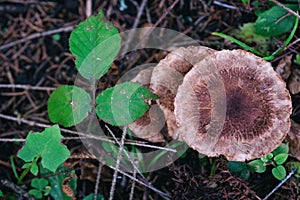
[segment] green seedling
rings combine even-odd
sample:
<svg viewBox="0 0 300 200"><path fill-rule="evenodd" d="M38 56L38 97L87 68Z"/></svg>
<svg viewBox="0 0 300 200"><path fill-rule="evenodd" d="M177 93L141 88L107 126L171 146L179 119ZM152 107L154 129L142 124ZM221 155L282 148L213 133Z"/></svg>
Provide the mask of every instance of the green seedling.
<svg viewBox="0 0 300 200"><path fill-rule="evenodd" d="M48 196L50 192L51 188L48 184L49 184L49 181L47 179L43 178L33 178L31 182L31 186L34 188L30 190L29 191L28 193L33 196L37 199L41 199L44 196Z"/></svg>
<svg viewBox="0 0 300 200"><path fill-rule="evenodd" d="M19 158L26 162L22 168L25 169L22 173L18 179L18 183L21 183L23 179L28 173L29 171L36 176L39 172L38 161L41 160L41 165L52 172L56 171L59 165L60 165L69 157L70 153L66 146L61 143L62 136L59 128L56 124L53 127L47 128L42 132L36 132L34 133L30 132L26 138L26 142L18 154Z"/></svg>
<svg viewBox="0 0 300 200"><path fill-rule="evenodd" d="M75 58L75 65L80 75L86 79L92 84L106 73L111 65L120 48L121 42L121 38L116 28L106 21L102 12L96 16L91 16L85 21L80 23L72 32L69 40L70 50ZM149 105L152 99L158 98L142 85L130 82L126 82L105 90L97 96L96 101L97 104L96 111L97 116L106 122L116 126L123 126L132 122L143 115L149 109ZM93 109L91 105L91 98L87 92L75 86L61 86L52 93L48 101L48 111L50 120L54 123L58 123L66 127L75 125L83 121L87 116L89 112Z"/></svg>
<svg viewBox="0 0 300 200"><path fill-rule="evenodd" d="M278 147L271 153L259 159L256 159L247 163L245 162L240 162L230 161L228 164L229 170L234 173L239 173L246 181L250 176L251 172L262 173L266 172L267 166L272 166L272 173L275 178L279 180L283 180L286 176L286 170L284 166L283 165L286 161L288 157L288 153L289 149L287 144L282 143L279 147Z"/></svg>
<svg viewBox="0 0 300 200"><path fill-rule="evenodd" d="M299 19L296 17L287 15L285 10L277 6L278 7L274 6L269 10L260 14L258 20L254 23L253 27L254 29L254 33L260 35L269 37L274 36L278 33L282 34L288 32L292 27L292 31L284 42L283 45L270 55L266 55L263 53L253 48L241 41L231 36L221 33L215 32L211 34L221 37L230 41L237 44L243 48L259 56L268 61L275 59L277 55L279 55L290 42L295 34L298 27ZM295 5L287 5L295 10ZM278 13L276 11L279 9L282 11ZM282 28L283 25L286 28Z"/></svg>

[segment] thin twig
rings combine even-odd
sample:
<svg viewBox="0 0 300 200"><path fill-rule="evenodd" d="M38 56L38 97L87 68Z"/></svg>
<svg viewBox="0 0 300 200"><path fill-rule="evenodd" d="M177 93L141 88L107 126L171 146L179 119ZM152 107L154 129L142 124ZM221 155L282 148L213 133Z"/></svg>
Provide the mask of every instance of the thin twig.
<svg viewBox="0 0 300 200"><path fill-rule="evenodd" d="M171 6L167 8L166 12L163 13L163 14L154 25L153 27L157 27L161 22L169 13L179 1L180 0L175 0Z"/></svg>
<svg viewBox="0 0 300 200"><path fill-rule="evenodd" d="M34 86L28 85L12 84L0 84L0 88L15 88L29 90L35 90L48 91L52 91L56 89L55 87L48 87Z"/></svg>
<svg viewBox="0 0 300 200"><path fill-rule="evenodd" d="M27 37L11 42L7 44L2 45L0 46L0 50L6 49L16 45L19 44L23 43L30 40L40 37L42 37L50 35L57 33L64 32L69 32L73 30L74 26L66 26L68 27L64 27L56 29L43 32L39 33L35 33L30 35Z"/></svg>
<svg viewBox="0 0 300 200"><path fill-rule="evenodd" d="M133 180L132 179L132 184L130 194L129 200L133 200L134 191L135 187L135 183L137 183ZM136 170L134 170L133 175L134 178L136 178Z"/></svg>
<svg viewBox="0 0 300 200"><path fill-rule="evenodd" d="M295 168L285 177L287 178L283 179L271 192L262 200L266 200L277 190L292 176L297 170L297 168Z"/></svg>
<svg viewBox="0 0 300 200"><path fill-rule="evenodd" d="M121 158L122 160L122 154L124 147L124 143L127 132L127 127L126 125L123 129L122 135L120 143L120 147L118 153L116 163L116 167L114 168L119 169L120 163ZM109 200L113 200L115 189L116 183L118 172L118 170L115 170L113 176L112 184L111 186Z"/></svg>
<svg viewBox="0 0 300 200"><path fill-rule="evenodd" d="M223 7L228 9L237 10L238 8L234 6L220 2L221 1L213 1L213 4Z"/></svg>
<svg viewBox="0 0 300 200"><path fill-rule="evenodd" d="M132 180L135 181L140 184L152 190L161 196L163 199L168 200L170 199L170 195L163 192L157 189L148 183L145 183L134 177L121 170L116 168L112 166L108 166L112 169L117 171L121 174L126 176Z"/></svg>
<svg viewBox="0 0 300 200"><path fill-rule="evenodd" d="M86 16L87 18L91 16L92 12L92 1L90 0L86 0Z"/></svg>
<svg viewBox="0 0 300 200"><path fill-rule="evenodd" d="M132 165L134 169L135 172L136 170L139 174L140 175L145 179L145 178L138 168L135 164L134 162L125 149L123 147L123 151L124 153L127 157ZM119 146L120 148L121 146L121 144L117 139L114 134L109 128L107 125L106 127L116 142Z"/></svg>
<svg viewBox="0 0 300 200"><path fill-rule="evenodd" d="M147 3L147 0L143 0L141 3L140 7L137 7L138 11L138 13L137 14L133 25L132 28L133 29L137 28L138 25L144 9ZM131 42L133 38L133 35L135 34L129 34L129 36L127 40L126 41L125 47L124 48L124 52L127 52L128 47Z"/></svg>
<svg viewBox="0 0 300 200"><path fill-rule="evenodd" d="M285 10L291 14L295 16L300 19L300 15L291 9L287 7L283 4L282 4L276 0L270 0L274 3L277 4L277 5Z"/></svg>
<svg viewBox="0 0 300 200"><path fill-rule="evenodd" d="M22 123L26 124L30 126L35 126L44 128L48 128L52 126L52 125L45 124L32 121L21 118L9 116L10 115L5 115L0 113L0 118L2 118L8 120L14 121L18 123ZM97 136L86 134L87 133L78 132L62 128L60 128L61 131L67 133L83 136L79 138L82 139L94 139L96 140L109 142L115 144L116 144L116 142L106 137ZM173 149L169 148L152 145L145 144L140 142L132 142L128 141L124 143L126 144L133 145L150 148L155 149L159 149L177 153L177 151ZM8 138L9 141L16 142L13 140L19 140L19 139L12 139ZM20 139L20 140L21 141L25 141L24 139ZM5 140L3 137L2 140ZM0 140L1 142L1 138Z"/></svg>
<svg viewBox="0 0 300 200"><path fill-rule="evenodd" d="M98 190L100 181L102 166L103 166L100 161L99 163L97 175L96 183L94 191L94 200L98 200L97 199Z"/></svg>

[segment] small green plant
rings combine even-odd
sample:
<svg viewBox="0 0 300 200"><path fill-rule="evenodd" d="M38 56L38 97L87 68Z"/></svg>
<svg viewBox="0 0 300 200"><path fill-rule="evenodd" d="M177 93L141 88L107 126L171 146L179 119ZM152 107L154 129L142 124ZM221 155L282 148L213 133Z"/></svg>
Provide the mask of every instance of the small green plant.
<svg viewBox="0 0 300 200"><path fill-rule="evenodd" d="M289 44L293 37L297 29L299 20L297 17L291 15L285 10L279 6L273 5L269 10L262 12L258 12L258 19L254 23L250 23L242 28L239 32L235 31L235 33L244 38L246 42L252 37L253 41L259 42L263 41L267 39L266 37L270 37L279 36L286 33L292 29L291 33L284 42L283 45L270 55L261 52L253 48L241 41L231 36L219 32L215 32L212 34L231 41L239 45L245 49L259 56L264 58L266 60L273 60L277 55L283 51L285 47ZM297 4L285 4L285 6L295 11L299 8ZM267 49L264 46L263 49Z"/></svg>
<svg viewBox="0 0 300 200"><path fill-rule="evenodd" d="M40 199L44 196L48 196L50 192L51 188L48 184L49 184L49 181L47 179L43 178L33 178L31 182L31 186L34 188L30 190L29 191L28 193L38 199Z"/></svg>
<svg viewBox="0 0 300 200"><path fill-rule="evenodd" d="M25 144L19 152L17 156L26 162L21 168L25 169L19 177L15 174L18 179L18 183L20 184L25 176L27 175L29 171L35 176L39 173L38 161L41 160L41 166L53 172L55 172L60 165L69 157L70 153L66 146L61 143L62 136L59 129L58 125L54 125L53 127L47 128L42 132L37 132L33 133L31 132L27 135Z"/></svg>
<svg viewBox="0 0 300 200"><path fill-rule="evenodd" d="M105 21L103 13L101 12L96 16L91 16L85 21L80 23L72 32L69 40L71 53L75 56L75 65L80 75L89 81L93 83L100 78L107 72L120 48L121 39L117 29L109 23ZM126 82L105 90L97 96L96 101L97 105L96 110L96 114L104 121L113 125L120 126L127 125L143 115L149 108L149 102L158 97L138 83ZM91 96L84 90L75 86L60 86L52 93L48 101L48 111L50 120L54 123L58 123L66 127L72 126L82 122L93 108L91 104Z"/></svg>
<svg viewBox="0 0 300 200"><path fill-rule="evenodd" d="M279 180L283 180L286 176L286 170L284 166L283 165L286 161L288 157L288 150L289 152L288 144L283 143L278 147L271 153L259 159L256 159L247 163L245 162L240 162L230 161L228 164L229 170L234 173L239 173L246 181L250 176L251 172L262 173L266 172L267 166L272 166L272 173L275 178Z"/></svg>

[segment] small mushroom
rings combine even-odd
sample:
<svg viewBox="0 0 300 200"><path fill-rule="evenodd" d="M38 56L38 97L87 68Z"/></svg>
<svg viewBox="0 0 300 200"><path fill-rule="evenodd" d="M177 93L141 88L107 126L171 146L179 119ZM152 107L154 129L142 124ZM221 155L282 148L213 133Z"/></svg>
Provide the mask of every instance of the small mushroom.
<svg viewBox="0 0 300 200"><path fill-rule="evenodd" d="M162 112L158 106L157 103L156 105L152 105L148 111L140 118L136 120L132 123L128 125L129 129L138 137L155 143L158 142L164 142L165 140L163 136L160 131L161 131L164 126L164 117ZM153 69L153 67L149 67L139 72L131 81L132 82L136 82L141 84L145 86L145 87L149 87L149 85Z"/></svg>
<svg viewBox="0 0 300 200"><path fill-rule="evenodd" d="M163 112L167 124L168 134L173 139L181 140L180 136L176 134L178 128L174 114L174 101L179 85L182 83L184 75L197 63L210 54L216 50L214 50L207 47L199 46L191 46L186 48L182 47L175 50L171 52L162 60L158 64L154 69L152 75L150 85L150 89L152 89L154 93L158 95L159 97L158 101L157 101L160 108Z"/></svg>
<svg viewBox="0 0 300 200"><path fill-rule="evenodd" d="M258 57L248 52L241 50L224 50L213 52L212 54L196 64L185 76L182 85L179 86L174 105L175 107L175 115L179 128L176 133L191 147L201 153L210 156L215 156L224 155L228 160L241 161L249 160L262 157L268 154L281 144L286 135L289 131L290 125L290 115L292 110L291 99L285 84L269 63ZM218 83L221 81L223 85Z"/></svg>

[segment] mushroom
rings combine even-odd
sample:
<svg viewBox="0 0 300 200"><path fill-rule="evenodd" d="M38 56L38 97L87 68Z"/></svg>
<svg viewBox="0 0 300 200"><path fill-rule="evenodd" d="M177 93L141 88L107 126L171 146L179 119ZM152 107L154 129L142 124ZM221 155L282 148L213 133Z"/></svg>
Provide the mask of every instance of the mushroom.
<svg viewBox="0 0 300 200"><path fill-rule="evenodd" d="M292 110L291 99L288 91L285 87L285 84L269 63L258 57L248 52L241 50L224 50L213 52L195 65L185 76L181 85L179 86L174 105L176 121L178 125L177 134L183 140L191 147L199 152L208 156L215 156L224 155L228 160L241 161L249 160L265 156L279 146L288 132L290 127L290 115Z"/></svg>
<svg viewBox="0 0 300 200"><path fill-rule="evenodd" d="M164 126L164 117L162 112L158 106L157 104L151 106L149 110L140 118L139 118L132 123L128 125L129 129L133 132L134 135L138 137L155 143L158 142L164 142L165 140L163 136L160 131L161 131ZM132 82L136 82L141 84L145 86L145 87L149 87L149 85L153 69L153 67L149 67L139 72L131 81Z"/></svg>
<svg viewBox="0 0 300 200"><path fill-rule="evenodd" d="M216 50L214 50L207 47L199 46L192 46L185 48L181 47L171 52L162 60L158 64L154 69L152 75L150 84L150 88L153 92L159 96L157 102L161 110L163 111L167 126L169 136L174 139L181 140L180 136L176 134L178 128L174 114L174 100L179 86L182 82L184 75L197 63L210 54Z"/></svg>

